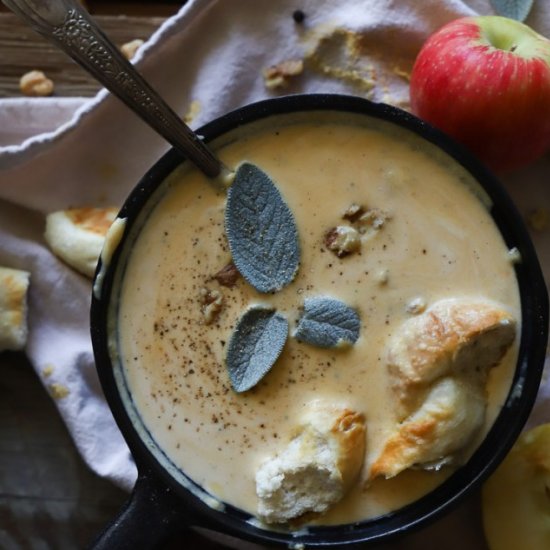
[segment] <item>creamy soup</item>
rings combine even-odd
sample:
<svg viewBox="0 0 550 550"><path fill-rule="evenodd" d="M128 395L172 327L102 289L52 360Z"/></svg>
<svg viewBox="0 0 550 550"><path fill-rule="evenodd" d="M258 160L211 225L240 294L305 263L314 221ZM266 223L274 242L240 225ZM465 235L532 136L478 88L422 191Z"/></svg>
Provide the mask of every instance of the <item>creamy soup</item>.
<svg viewBox="0 0 550 550"><path fill-rule="evenodd" d="M259 466L284 448L305 405L318 398L343 404L365 415L367 430L366 455L361 477L346 497L314 522L325 524L348 523L393 511L427 493L452 473L450 466L437 471L408 470L389 480L379 479L367 484L369 468L395 424L394 407L383 353L390 337L422 306L449 297L468 297L494 300L520 320L519 292L509 252L488 212L488 200L473 179L445 154L406 131L367 117L320 113L268 120L214 146L225 164L233 168L247 160L270 175L296 218L301 248L301 265L295 280L278 293L260 294L240 276L233 287L222 286L212 277L232 260L224 231L225 196L195 168L180 168L163 184L132 231L120 272L112 354L119 357L123 367L119 382L132 397L127 406L153 446L158 445L171 472L182 471L214 498L255 514L257 507L254 477ZM288 317L292 330L306 297L332 296L355 308L361 319L360 339L347 349L319 349L290 337L274 367L253 389L239 394L232 389L225 363L225 351L237 321L248 307L259 304L271 305ZM341 259L328 249L324 239L328 229L342 224L342 215L353 203L383 210L389 215L382 228L362 236L361 249ZM517 342L488 377L488 403L485 426L468 451L472 452L489 429L508 393L517 355ZM222 308L210 319L205 316L204 293L221 294Z"/></svg>

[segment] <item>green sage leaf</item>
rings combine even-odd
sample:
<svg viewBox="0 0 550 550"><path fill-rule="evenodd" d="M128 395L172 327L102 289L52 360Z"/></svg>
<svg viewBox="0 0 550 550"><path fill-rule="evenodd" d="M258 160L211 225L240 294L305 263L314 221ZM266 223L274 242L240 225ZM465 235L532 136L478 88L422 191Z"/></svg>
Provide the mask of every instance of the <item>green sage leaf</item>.
<svg viewBox="0 0 550 550"><path fill-rule="evenodd" d="M523 22L527 17L533 5L533 0L491 0L491 3L497 14L506 17Z"/></svg>
<svg viewBox="0 0 550 550"><path fill-rule="evenodd" d="M234 181L228 191L225 218L225 228L234 264L243 277L257 290L264 293L277 291L289 284L294 278L298 270L300 259L300 252L297 227L292 213L275 185L268 175L256 166L249 163L243 163L237 170Z"/></svg>
<svg viewBox="0 0 550 550"><path fill-rule="evenodd" d="M274 310L262 307L254 307L245 312L237 324L229 343L226 359L227 366L232 386L236 392L243 392L255 386L267 373L275 363L282 351L288 336L288 320Z"/></svg>
<svg viewBox="0 0 550 550"><path fill-rule="evenodd" d="M343 302L332 298L324 297L313 297L305 300L303 314L294 333L296 339L321 348L330 348L353 344L358 340L360 328L360 319L357 312Z"/></svg>

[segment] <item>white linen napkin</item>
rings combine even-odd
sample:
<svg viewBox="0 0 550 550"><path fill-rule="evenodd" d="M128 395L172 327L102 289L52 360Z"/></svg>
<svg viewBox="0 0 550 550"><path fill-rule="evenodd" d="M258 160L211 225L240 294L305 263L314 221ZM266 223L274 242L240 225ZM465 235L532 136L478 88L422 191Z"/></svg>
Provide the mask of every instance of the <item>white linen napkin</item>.
<svg viewBox="0 0 550 550"><path fill-rule="evenodd" d="M0 265L31 271L28 356L47 389L56 397L56 404L84 460L98 474L129 490L135 481L136 469L102 394L96 374L91 348L88 314L92 283L66 266L51 253L43 240L44 216L51 211L76 206L119 205L147 169L168 149L167 144L104 89L93 98L0 99ZM339 27L363 33L370 47L360 66L366 75L375 75L366 87L306 67L305 73L294 79L284 93L333 92L354 94L407 107L408 84L402 75L411 69L415 56L426 37L449 20L465 15L494 13L488 1L428 0L417 2L410 0L278 0L231 0L191 0L149 39L134 59L143 74L179 114L184 115L194 103L197 114L190 124L195 128L236 107L281 93L266 89L261 70L283 60L303 58L321 38ZM503 179L522 213L538 207L550 209L550 188L544 178L550 167L549 156ZM448 526L463 531L460 547L483 548L481 536L471 525L472 507L463 508L429 529L408 538L408 548L422 544L426 533L434 540L449 540ZM550 7L547 2L537 1L526 23L550 37ZM545 379L530 424L550 421L550 382ZM549 229L532 233L548 282L550 278ZM307 15L303 24L294 23L292 13L298 7ZM335 41L331 55L342 55Z"/></svg>

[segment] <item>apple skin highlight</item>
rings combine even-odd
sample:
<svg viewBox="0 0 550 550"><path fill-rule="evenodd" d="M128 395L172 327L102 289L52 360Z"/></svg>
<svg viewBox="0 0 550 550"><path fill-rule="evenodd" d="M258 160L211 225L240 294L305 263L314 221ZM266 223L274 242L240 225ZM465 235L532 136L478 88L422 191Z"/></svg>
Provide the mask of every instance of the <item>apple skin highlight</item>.
<svg viewBox="0 0 550 550"><path fill-rule="evenodd" d="M412 71L410 86L411 106L413 113L445 132L464 145L495 172L505 172L527 164L540 156L550 149L550 41L523 24L513 20L497 16L480 16L463 18L450 22L428 38L417 57Z"/></svg>

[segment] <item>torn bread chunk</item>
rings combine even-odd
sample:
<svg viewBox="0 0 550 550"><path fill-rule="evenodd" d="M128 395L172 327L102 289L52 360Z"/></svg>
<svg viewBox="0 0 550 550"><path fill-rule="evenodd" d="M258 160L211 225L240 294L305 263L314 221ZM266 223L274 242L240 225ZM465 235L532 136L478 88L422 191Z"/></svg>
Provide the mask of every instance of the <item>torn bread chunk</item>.
<svg viewBox="0 0 550 550"><path fill-rule="evenodd" d="M53 252L66 263L81 273L89 277L93 277L108 229L116 218L117 208L98 208L84 207L59 211L49 214L46 219L45 239Z"/></svg>
<svg viewBox="0 0 550 550"><path fill-rule="evenodd" d="M400 424L396 432L392 434L386 442L382 452L370 469L370 478L381 476L390 478L411 467L420 467L426 469L438 469L441 465L453 463L455 453L466 446L481 427L484 421L485 409L485 399L483 390L463 383L450 377L446 377L436 382L430 390L425 400L418 410Z"/></svg>
<svg viewBox="0 0 550 550"><path fill-rule="evenodd" d="M392 389L398 400L400 411L399 421L403 419L420 405L430 384L439 378L450 374L471 379L478 384L484 385L488 371L500 361L514 340L516 332L516 322L510 313L490 301L477 301L465 299L445 299L437 302L423 313L407 320L389 344L387 358Z"/></svg>
<svg viewBox="0 0 550 550"><path fill-rule="evenodd" d="M0 267L0 351L9 350L19 350L23 349L26 343L28 331L27 324L27 293L29 285L30 275L28 272L10 268Z"/></svg>
<svg viewBox="0 0 550 550"><path fill-rule="evenodd" d="M258 515L268 523L284 523L297 518L307 513L323 513L342 498L356 480L363 464L365 453L365 421L363 415L344 407L324 404L318 400L308 404L307 410L296 432L282 452L263 463L256 473L256 491L258 498Z"/></svg>

